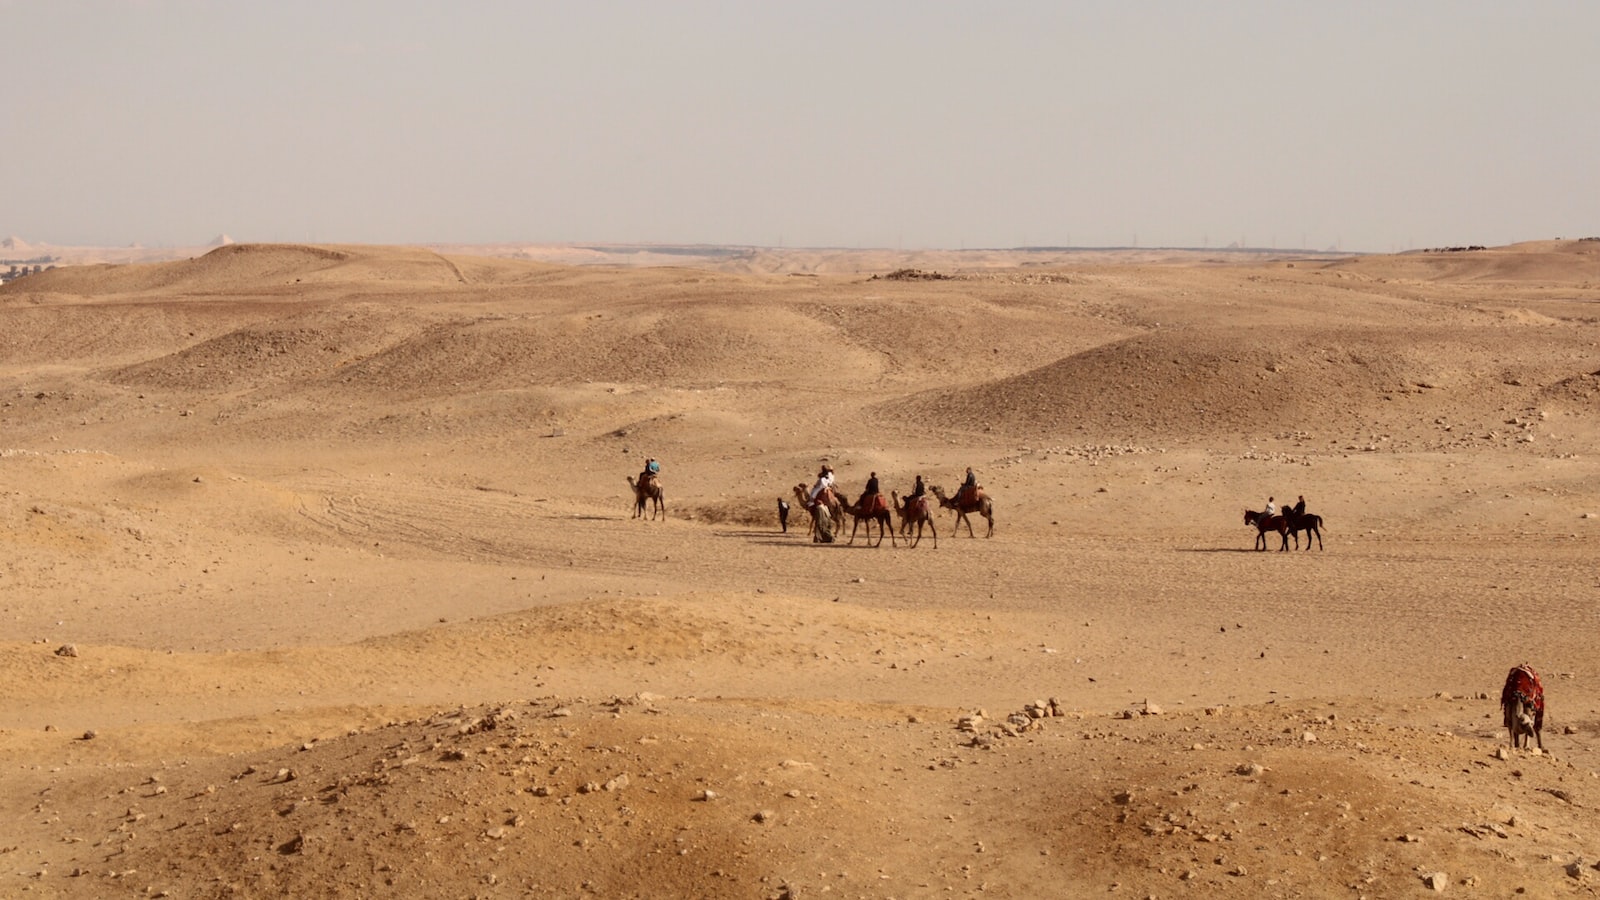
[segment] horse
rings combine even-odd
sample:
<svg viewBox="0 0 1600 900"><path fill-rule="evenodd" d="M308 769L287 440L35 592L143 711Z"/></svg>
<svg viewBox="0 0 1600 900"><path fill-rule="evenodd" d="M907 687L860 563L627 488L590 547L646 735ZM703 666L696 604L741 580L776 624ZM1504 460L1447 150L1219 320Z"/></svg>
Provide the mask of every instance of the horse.
<svg viewBox="0 0 1600 900"><path fill-rule="evenodd" d="M1504 715L1504 723L1508 730L1512 748L1518 748L1520 737L1522 748L1528 747L1528 739L1532 737L1542 752L1542 727L1545 708L1543 687L1538 675L1527 663L1510 670L1502 691L1501 704Z"/></svg>
<svg viewBox="0 0 1600 900"><path fill-rule="evenodd" d="M659 515L665 519L664 498L659 476L652 474L643 477L636 483L632 475L627 476L627 480L635 495L635 506L633 518L640 518L644 516L647 502L653 502L649 518L653 520Z"/></svg>
<svg viewBox="0 0 1600 900"><path fill-rule="evenodd" d="M910 539L910 547L916 547L920 541L924 524L933 535L933 546L937 548L937 533L926 496L908 497L902 505L896 492L891 491L892 503L901 520L900 533ZM912 524L916 524L916 535L914 541L909 538Z"/></svg>
<svg viewBox="0 0 1600 900"><path fill-rule="evenodd" d="M1318 515L1311 513L1297 513L1290 509L1286 509L1283 514L1288 532L1294 537L1296 550L1299 542L1298 533L1304 530L1307 534L1307 551L1311 550L1311 538L1315 535L1319 551L1323 549L1320 531L1322 524L1322 518Z"/></svg>
<svg viewBox="0 0 1600 900"><path fill-rule="evenodd" d="M1269 516L1264 513L1246 509L1244 513L1244 524L1258 528L1258 533L1255 543L1255 550L1267 550L1266 534L1270 531L1274 531L1280 534L1282 541L1281 551L1288 551L1288 528L1286 519L1281 515L1273 515Z"/></svg>
<svg viewBox="0 0 1600 900"><path fill-rule="evenodd" d="M956 498L948 498L939 487L931 485L930 489L937 499L941 508L954 510L957 516L955 527L957 531L964 520L969 528L969 537L975 537L968 513L977 512L989 522L986 537L992 537L994 529L993 506L992 500L980 487L971 496L965 491L959 491Z"/></svg>
<svg viewBox="0 0 1600 900"><path fill-rule="evenodd" d="M852 532L848 544L853 544L857 530L863 521L867 522L866 539L872 547L880 546L885 533L889 536L893 547L898 547L892 524L888 501L880 494L862 495L856 504L843 507L843 511L853 518ZM871 543L871 527L874 522L878 524L880 531L877 543Z"/></svg>

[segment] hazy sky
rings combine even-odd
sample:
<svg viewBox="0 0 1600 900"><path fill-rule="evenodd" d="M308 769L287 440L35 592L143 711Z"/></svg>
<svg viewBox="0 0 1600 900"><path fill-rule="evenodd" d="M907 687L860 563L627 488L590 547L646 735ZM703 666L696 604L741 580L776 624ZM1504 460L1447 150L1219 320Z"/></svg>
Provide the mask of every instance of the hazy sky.
<svg viewBox="0 0 1600 900"><path fill-rule="evenodd" d="M804 246L1001 247L1024 245L1265 246L1375 250L1600 234L1600 4L1591 0L1507 0L974 2L602 2L404 2L400 0L0 0L0 233L53 244L202 244L221 232L246 241L451 242L688 242Z"/></svg>

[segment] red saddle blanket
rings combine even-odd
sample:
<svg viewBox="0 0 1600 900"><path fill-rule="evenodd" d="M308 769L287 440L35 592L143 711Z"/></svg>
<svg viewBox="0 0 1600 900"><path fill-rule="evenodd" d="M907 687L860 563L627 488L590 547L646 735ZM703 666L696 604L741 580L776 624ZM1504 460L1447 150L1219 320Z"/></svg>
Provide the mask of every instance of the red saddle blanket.
<svg viewBox="0 0 1600 900"><path fill-rule="evenodd" d="M1541 681L1537 673L1528 665L1521 665L1511 670L1502 692L1501 702L1502 706L1508 706L1519 695L1524 707L1538 715L1544 711L1544 694Z"/></svg>
<svg viewBox="0 0 1600 900"><path fill-rule="evenodd" d="M889 501L882 493L875 493L862 498L861 504L863 515L871 515L889 511Z"/></svg>

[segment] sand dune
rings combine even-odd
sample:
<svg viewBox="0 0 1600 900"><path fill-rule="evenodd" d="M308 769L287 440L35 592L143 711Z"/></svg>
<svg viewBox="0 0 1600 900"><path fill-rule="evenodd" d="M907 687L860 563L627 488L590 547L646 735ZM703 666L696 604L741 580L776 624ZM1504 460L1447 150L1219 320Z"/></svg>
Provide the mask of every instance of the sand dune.
<svg viewBox="0 0 1600 900"><path fill-rule="evenodd" d="M0 760L6 764L0 894L50 896L1171 896L1553 896L1590 889L1600 765L1600 670L1592 631L1594 529L1600 521L1596 242L1546 241L1482 250L1375 257L1164 251L833 251L748 248L224 246L189 260L61 267L0 287L0 690ZM996 536L970 538L943 512L918 547L811 544L799 508L780 532L776 504L827 461L852 496L872 473L903 495L916 474L950 490L971 465L995 502ZM1508 667L1527 660L1542 672L1549 699L1544 754L1506 750L1496 697ZM1256 553L1242 511L1303 494L1324 523L1319 549ZM626 482L648 455L662 460L667 519L636 522ZM905 267L941 273L939 280L873 278Z"/></svg>

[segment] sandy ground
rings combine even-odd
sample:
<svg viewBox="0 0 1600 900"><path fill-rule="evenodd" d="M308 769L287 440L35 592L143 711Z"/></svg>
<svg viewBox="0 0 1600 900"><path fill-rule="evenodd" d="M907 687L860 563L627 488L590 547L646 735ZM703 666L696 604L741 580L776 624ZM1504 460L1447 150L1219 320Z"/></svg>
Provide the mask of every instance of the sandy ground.
<svg viewBox="0 0 1600 900"><path fill-rule="evenodd" d="M568 266L447 249L233 245L173 263L63 267L0 288L0 542L0 896L658 897L1201 897L1592 896L1600 883L1600 666L1594 543L1600 517L1600 241L1557 241L1478 251L1345 259L1189 254L915 254L770 251L708 254L676 267ZM853 495L873 472L903 495L917 473L949 490L970 464L995 502L994 536L969 537L944 511L918 545L812 544L800 509L780 532L775 506L826 461ZM1526 661L1542 672L1549 702L1544 754L1507 750L1497 699L1507 669ZM1325 522L1320 548L1257 552L1242 511L1303 496ZM662 459L666 518L635 520L626 480L648 455ZM873 278L907 266L955 277L935 281Z"/></svg>

